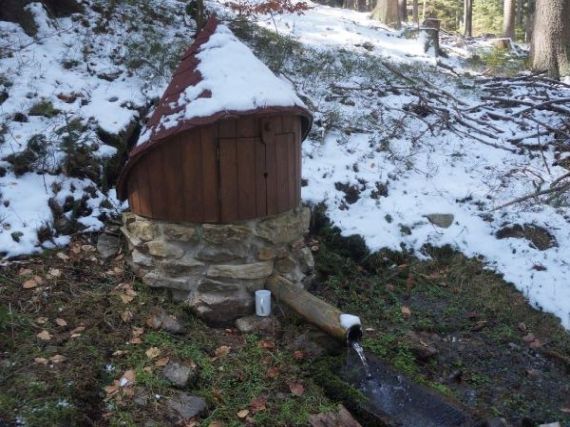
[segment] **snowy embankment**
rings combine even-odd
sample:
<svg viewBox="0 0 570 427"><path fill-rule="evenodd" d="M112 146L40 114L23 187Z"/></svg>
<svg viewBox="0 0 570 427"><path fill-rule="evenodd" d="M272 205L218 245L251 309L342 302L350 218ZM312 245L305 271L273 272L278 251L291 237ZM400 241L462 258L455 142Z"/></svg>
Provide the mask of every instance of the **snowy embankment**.
<svg viewBox="0 0 570 427"><path fill-rule="evenodd" d="M570 99L570 88L549 83L511 83L470 76L466 59L473 49L488 49L489 43L482 41L466 49L460 41L453 46L443 45L448 57L436 59L424 53L418 40L397 37L402 33L384 28L365 14L316 5L303 16L279 15L273 19L260 19L260 25L277 31L318 50L349 51L370 57L386 58L393 64L400 64L405 75L418 82L419 89L407 90L402 83L386 82L380 72L377 81L359 72L327 75L327 69L316 79L309 80L295 72L297 64L291 64L285 71L317 109L316 125L334 120L338 122L318 128L304 144L303 175L308 184L303 189L303 200L314 203L325 202L331 219L346 235L361 234L371 249L414 250L421 258L423 245L451 245L468 256L478 257L519 289L532 304L558 316L566 328L570 328L570 219L567 192L545 204L532 199L501 208L503 204L556 183L569 170L553 165L560 152L554 149L570 143L545 132L537 121L559 128L570 121L570 116L539 110L525 113L526 105L486 102L483 98L494 95L535 102L542 97ZM505 237L516 225L535 231L547 242L538 248L531 240L532 231L525 238ZM435 224L426 216L443 213L450 224L447 228ZM559 105L570 112L570 103ZM534 145L545 149L524 149ZM441 60L447 68L436 66ZM462 111L470 111L467 120Z"/></svg>
<svg viewBox="0 0 570 427"><path fill-rule="evenodd" d="M287 36L302 43L305 57L289 54L281 70L296 87L316 116L311 138L304 143L303 198L311 203L325 202L331 218L346 234L362 234L370 248L413 249L419 256L425 244L454 246L467 255L483 257L486 263L522 291L533 304L557 315L570 329L570 237L568 202L565 196L550 200L548 205L531 200L495 210L506 202L552 184L568 170L554 164L556 154L553 133L537 132L537 121L558 127L566 116L535 108L529 120L525 105L487 101L481 97L506 97L535 102L542 96L569 98L570 89L547 82L511 85L497 94L493 81L480 81L468 75L467 59L473 46L443 43L449 57L441 60L446 68L438 67L436 59L423 53L423 44L368 19L366 14L311 4L312 8L302 16L282 15L258 19L260 26ZM60 209L58 222L75 214L82 229L98 230L106 214L120 210L112 189L106 193L97 174L71 177L66 167L74 119L81 124L80 142L101 165L118 151L104 135L124 133L150 99L160 95L168 82L171 57L176 57L189 45L192 32L184 21L183 3L173 0L154 0L150 7L160 7L169 19L145 21L144 11L122 4L116 19L105 21L103 14L88 7L84 17L51 20L37 3L35 12L40 34L33 40L15 24L0 22L0 101L0 108L1 210L0 248L7 257L24 254L67 241L66 233L57 231L40 242L37 230L55 222L54 205ZM547 237L541 251L525 238L496 238L496 233L513 225L543 227ZM16 177L13 155L24 153L32 160L27 170L20 168ZM45 153L29 142L38 134L46 137ZM34 112L34 107L48 100L54 111ZM444 214L448 227L434 224L432 214ZM210 3L222 15L229 14L220 4ZM558 138L558 146L569 143ZM539 145L545 150L525 148ZM516 117L514 121L497 117Z"/></svg>

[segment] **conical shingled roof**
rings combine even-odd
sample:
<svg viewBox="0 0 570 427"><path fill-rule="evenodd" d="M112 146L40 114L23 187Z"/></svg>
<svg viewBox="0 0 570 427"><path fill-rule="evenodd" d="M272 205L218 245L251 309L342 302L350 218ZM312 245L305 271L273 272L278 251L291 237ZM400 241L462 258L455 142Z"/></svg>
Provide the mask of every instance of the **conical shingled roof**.
<svg viewBox="0 0 570 427"><path fill-rule="evenodd" d="M278 78L257 58L249 48L239 41L227 27L218 23L216 17L211 17L184 55L174 74L171 82L164 93L141 135L137 144L130 153L128 162L123 169L117 185L119 199L127 199L126 179L129 171L140 157L150 149L174 135L197 127L211 124L221 119L235 118L251 115L268 115L278 113L298 114L302 119L302 139L308 134L312 121L312 116L289 83Z"/></svg>

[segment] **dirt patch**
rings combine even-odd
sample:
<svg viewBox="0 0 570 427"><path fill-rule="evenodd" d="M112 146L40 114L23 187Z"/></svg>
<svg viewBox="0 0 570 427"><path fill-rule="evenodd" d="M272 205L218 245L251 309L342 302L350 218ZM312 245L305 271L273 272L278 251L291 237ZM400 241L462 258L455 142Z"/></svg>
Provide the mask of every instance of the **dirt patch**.
<svg viewBox="0 0 570 427"><path fill-rule="evenodd" d="M549 231L542 227L531 224L516 224L511 226L506 226L502 228L495 234L498 239L511 238L520 238L525 239L531 243L531 246L542 251L558 245L555 238Z"/></svg>

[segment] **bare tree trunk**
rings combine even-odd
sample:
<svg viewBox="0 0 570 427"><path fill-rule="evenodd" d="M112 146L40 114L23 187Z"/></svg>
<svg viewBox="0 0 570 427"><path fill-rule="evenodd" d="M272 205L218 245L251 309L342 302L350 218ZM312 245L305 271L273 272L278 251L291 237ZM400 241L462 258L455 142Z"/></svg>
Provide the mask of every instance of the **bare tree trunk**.
<svg viewBox="0 0 570 427"><path fill-rule="evenodd" d="M537 0L536 4L533 33L531 43L531 66L534 71L547 71L550 76L554 78L570 75L570 18L570 0Z"/></svg>
<svg viewBox="0 0 570 427"><path fill-rule="evenodd" d="M534 26L534 6L535 8L534 0L527 0L526 8L524 16L525 40L525 42L530 43Z"/></svg>
<svg viewBox="0 0 570 427"><path fill-rule="evenodd" d="M398 4L400 20L402 22L406 22L408 21L407 8L407 0L398 0Z"/></svg>
<svg viewBox="0 0 570 427"><path fill-rule="evenodd" d="M515 22L516 20L516 26L522 28L524 24L525 5L525 1L523 0L517 0L516 3L517 3L516 8L516 17Z"/></svg>
<svg viewBox="0 0 570 427"><path fill-rule="evenodd" d="M419 25L419 13L418 0L411 0L413 1L412 6L412 15L414 24Z"/></svg>
<svg viewBox="0 0 570 427"><path fill-rule="evenodd" d="M504 0L503 19L503 36L509 38L514 39L515 33L515 20L516 0Z"/></svg>
<svg viewBox="0 0 570 427"><path fill-rule="evenodd" d="M399 13L398 0L378 0L377 4L375 8L372 12L372 18L376 19L389 26L400 30L401 25Z"/></svg>
<svg viewBox="0 0 570 427"><path fill-rule="evenodd" d="M468 37L472 37L472 14L473 0L464 0L464 35Z"/></svg>
<svg viewBox="0 0 570 427"><path fill-rule="evenodd" d="M426 16L427 0L423 0L422 15L422 23L425 20Z"/></svg>

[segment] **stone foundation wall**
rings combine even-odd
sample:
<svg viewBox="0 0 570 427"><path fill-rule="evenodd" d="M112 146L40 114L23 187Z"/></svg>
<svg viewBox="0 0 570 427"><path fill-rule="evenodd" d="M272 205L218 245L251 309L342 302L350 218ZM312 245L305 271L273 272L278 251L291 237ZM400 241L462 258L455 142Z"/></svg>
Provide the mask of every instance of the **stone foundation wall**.
<svg viewBox="0 0 570 427"><path fill-rule="evenodd" d="M123 233L127 239L130 252L130 262L136 274L149 286L170 289L175 299L186 302L194 313L210 322L223 323L254 313L254 291L263 288L266 279L273 274L279 274L302 286L303 280L313 273L314 263L311 251L305 244L303 236L308 232L310 213L309 208L298 208L279 215L233 224L203 224L175 223L148 219L132 213L123 214Z"/></svg>

